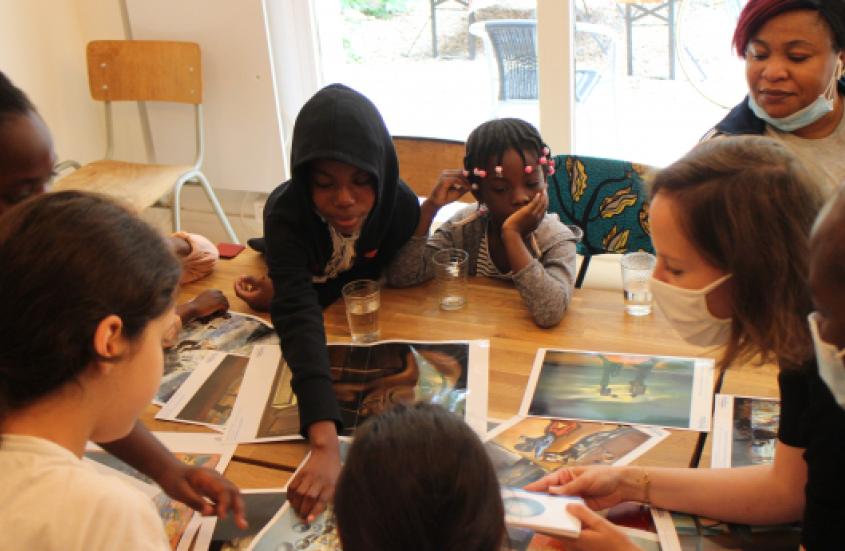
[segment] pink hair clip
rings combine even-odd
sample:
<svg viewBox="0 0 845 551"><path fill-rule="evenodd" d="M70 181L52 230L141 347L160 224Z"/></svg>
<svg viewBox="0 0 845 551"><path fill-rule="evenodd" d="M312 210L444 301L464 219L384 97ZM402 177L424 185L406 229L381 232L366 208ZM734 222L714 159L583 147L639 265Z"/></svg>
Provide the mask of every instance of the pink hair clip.
<svg viewBox="0 0 845 551"><path fill-rule="evenodd" d="M555 173L555 169L554 166L549 166L548 169L548 175L550 176L554 174Z"/></svg>
<svg viewBox="0 0 845 551"><path fill-rule="evenodd" d="M495 168L495 172L498 177L501 177L503 174L503 170L502 166L496 166Z"/></svg>
<svg viewBox="0 0 845 551"><path fill-rule="evenodd" d="M469 171L465 169L463 171L462 169L462 174L464 177L468 177L469 175Z"/></svg>
<svg viewBox="0 0 845 551"><path fill-rule="evenodd" d="M548 160L546 156L543 156L539 158L539 164L542 165L546 165L548 164Z"/></svg>
<svg viewBox="0 0 845 551"><path fill-rule="evenodd" d="M487 177L487 171L482 169L476 168L473 169L473 174L483 179Z"/></svg>
<svg viewBox="0 0 845 551"><path fill-rule="evenodd" d="M530 165L526 165L524 168L525 175L526 174L532 174L534 169L534 167Z"/></svg>
<svg viewBox="0 0 845 551"><path fill-rule="evenodd" d="M549 148L544 146L542 149L543 154L544 156L548 156L550 153L550 152Z"/></svg>

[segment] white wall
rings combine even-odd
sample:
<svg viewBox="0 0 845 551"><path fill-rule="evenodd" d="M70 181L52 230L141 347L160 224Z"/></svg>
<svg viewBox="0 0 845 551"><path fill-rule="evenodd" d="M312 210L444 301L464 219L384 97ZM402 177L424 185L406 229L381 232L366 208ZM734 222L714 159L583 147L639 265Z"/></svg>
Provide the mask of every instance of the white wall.
<svg viewBox="0 0 845 551"><path fill-rule="evenodd" d="M574 76L572 66L573 38L570 30L573 26L574 14L572 0L537 0L537 40L539 75L540 131L554 153L570 153L574 151L574 128L572 122L574 115L573 84Z"/></svg>
<svg viewBox="0 0 845 551"><path fill-rule="evenodd" d="M281 143L270 59L267 46L262 0L128 1L135 28L127 29L124 17L124 0L0 0L0 69L31 98L52 131L58 158L86 162L102 158L105 148L103 105L90 99L85 58L85 44L94 39L125 39L129 29L136 39L164 38L200 41L203 49L206 91L206 129L208 148L205 169L214 187L269 191L283 179L285 153ZM132 161L189 162L193 159L193 139L192 110L160 104L148 104L155 157L150 159L137 103L115 103L114 108L115 130L115 158ZM178 138L186 143L173 145Z"/></svg>
<svg viewBox="0 0 845 551"><path fill-rule="evenodd" d="M0 0L0 68L16 85L24 90L37 107L52 131L59 159L71 158L84 162L102 157L105 146L102 106L89 98L85 57L85 44L95 38L123 38L123 31L119 0ZM119 152L133 158L144 153L136 107L121 110L116 114L124 121Z"/></svg>
<svg viewBox="0 0 845 551"><path fill-rule="evenodd" d="M262 0L126 0L128 19L133 38L141 40L181 40L197 42L203 51L203 105L205 113L206 154L202 169L214 187L238 190L270 191L284 179L285 154L280 131L275 89ZM186 163L194 159L193 106L149 102L147 107L157 161L164 163Z"/></svg>

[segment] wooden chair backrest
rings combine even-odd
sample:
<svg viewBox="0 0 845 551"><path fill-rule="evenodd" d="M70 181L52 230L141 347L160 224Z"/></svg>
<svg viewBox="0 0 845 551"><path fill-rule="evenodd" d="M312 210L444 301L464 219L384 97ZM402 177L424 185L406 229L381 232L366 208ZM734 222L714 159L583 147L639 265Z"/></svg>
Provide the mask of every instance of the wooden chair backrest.
<svg viewBox="0 0 845 551"><path fill-rule="evenodd" d="M90 90L93 98L100 101L163 101L196 104L202 103L202 74L200 49L197 43L164 41L103 40L90 42L87 47L87 60Z"/></svg>
<svg viewBox="0 0 845 551"><path fill-rule="evenodd" d="M451 168L456 169L463 169L463 161L465 154L465 143L460 141L430 138L394 136L393 140L399 161L400 176L412 189L418 196L425 197L429 196L442 170ZM460 200L466 202L475 202L471 194L467 194Z"/></svg>

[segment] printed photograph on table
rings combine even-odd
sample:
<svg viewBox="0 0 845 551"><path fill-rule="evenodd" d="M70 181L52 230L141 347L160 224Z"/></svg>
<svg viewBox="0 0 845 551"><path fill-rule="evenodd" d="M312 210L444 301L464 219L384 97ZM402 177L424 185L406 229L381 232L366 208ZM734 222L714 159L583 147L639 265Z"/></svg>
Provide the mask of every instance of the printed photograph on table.
<svg viewBox="0 0 845 551"><path fill-rule="evenodd" d="M140 489L151 498L163 522L167 538L173 550L186 549L195 532L189 528L195 512L188 506L169 497L150 479L127 464L107 453L95 444L89 442L83 459L103 474L136 481L128 483ZM219 434L156 432L154 434L179 460L188 465L213 469L220 473L224 471L234 453L235 445L223 443Z"/></svg>
<svg viewBox="0 0 845 551"><path fill-rule="evenodd" d="M539 416L592 421L647 425L701 431L710 430L714 363L713 359L642 355L608 352L539 349L537 354L519 415Z"/></svg>
<svg viewBox="0 0 845 551"><path fill-rule="evenodd" d="M780 405L778 400L771 398L751 397L720 394L715 397L715 408L712 434L713 438L711 468L734 467L773 463L779 425Z"/></svg>
<svg viewBox="0 0 845 551"><path fill-rule="evenodd" d="M672 512L671 517L676 532L677 542L662 541L662 551L712 551L731 550L754 551L799 551L801 536L801 525L759 526L735 525L685 514Z"/></svg>
<svg viewBox="0 0 845 551"><path fill-rule="evenodd" d="M346 435L352 434L360 423L398 403L428 402L437 404L465 418L476 431L483 433L486 426L488 341L453 341L431 342L383 341L370 344L330 344L328 348L333 386L340 408ZM279 348L260 346L253 351L226 435L226 440L234 442L260 442L299 439L299 422L295 396L290 388L290 369L283 360Z"/></svg>
<svg viewBox="0 0 845 551"><path fill-rule="evenodd" d="M235 355L219 353L207 353L198 366L158 413L155 418L203 425L219 430L223 430L231 414L249 362L249 358Z"/></svg>
<svg viewBox="0 0 845 551"><path fill-rule="evenodd" d="M235 525L231 516L219 521L216 517L203 517L200 526L194 547L195 551L207 550L212 551L245 551L249 546L263 527L267 525L280 509L286 500L286 492L276 489L245 489L240 492L244 501L248 526L247 530L242 530Z"/></svg>
<svg viewBox="0 0 845 551"><path fill-rule="evenodd" d="M178 337L177 344L165 350L165 361L163 375L159 390L154 400L157 405L164 405L197 366L202 357L202 351L211 350L249 357L254 346L260 344L270 345L279 343L278 337L271 325L263 320L254 316L232 312L228 312L210 317L192 321L184 326Z"/></svg>
<svg viewBox="0 0 845 551"><path fill-rule="evenodd" d="M250 551L277 551L281 550L314 551L342 551L336 529L336 525L332 509L328 508L309 524L304 523L295 513L290 504L286 502L272 520L257 535L248 549Z"/></svg>
<svg viewBox="0 0 845 551"><path fill-rule="evenodd" d="M166 363L161 381L159 387L153 400L154 404L162 406L171 398L180 387L204 360L209 354L205 351L185 351L179 354L178 361L169 364ZM166 350L164 355L168 357L170 352Z"/></svg>
<svg viewBox="0 0 845 551"><path fill-rule="evenodd" d="M485 447L492 461L501 485L520 487L562 467L581 465L625 465L637 458L668 436L669 432L659 428L533 417L515 417L499 426L485 436Z"/></svg>
<svg viewBox="0 0 845 551"><path fill-rule="evenodd" d="M189 350L213 350L245 356L249 355L256 344L279 344L278 336L271 325L258 317L246 314L231 312L227 312L207 318L196 320L184 325L179 335L177 344L167 352L179 352Z"/></svg>

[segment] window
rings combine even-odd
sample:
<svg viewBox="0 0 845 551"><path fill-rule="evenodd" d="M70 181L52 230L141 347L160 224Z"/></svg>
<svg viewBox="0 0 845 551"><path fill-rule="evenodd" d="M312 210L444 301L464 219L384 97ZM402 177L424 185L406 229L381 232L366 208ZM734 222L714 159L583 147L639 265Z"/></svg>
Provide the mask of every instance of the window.
<svg viewBox="0 0 845 551"><path fill-rule="evenodd" d="M497 116L518 116L538 124L537 69L534 29L536 0L512 0L505 2L477 0L349 0L320 1L318 18L321 49L321 65L324 83L342 82L364 93L377 105L393 134L465 140L471 130L484 121ZM503 85L500 89L498 65L490 51L495 43L506 68ZM491 40L487 25L491 21L508 22L491 31L501 33Z"/></svg>
<svg viewBox="0 0 845 551"><path fill-rule="evenodd" d="M464 140L475 126L495 116L518 116L538 125L554 149L664 166L684 154L745 95L743 62L731 53L730 41L738 14L746 0L569 0L567 4L554 0L312 0L319 37L319 65L323 83L341 82L356 88L375 101L393 134ZM541 51L537 52L537 8L543 14L539 23ZM558 79L551 87L542 83ZM545 73L538 86L538 72Z"/></svg>
<svg viewBox="0 0 845 551"><path fill-rule="evenodd" d="M597 68L599 75L586 100L575 104L575 150L581 154L619 158L663 167L684 154L745 95L743 62L732 54L730 44L737 17L744 0L586 0L575 3L575 72ZM592 37L578 32L579 25L596 26L617 38L612 51L616 58L595 45Z"/></svg>

